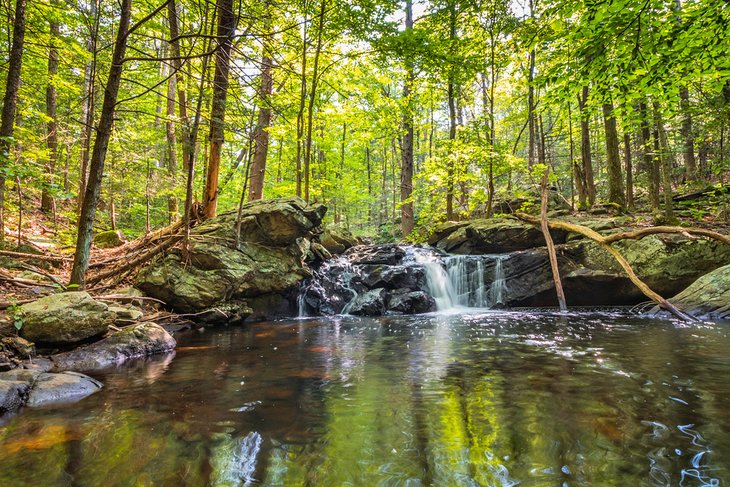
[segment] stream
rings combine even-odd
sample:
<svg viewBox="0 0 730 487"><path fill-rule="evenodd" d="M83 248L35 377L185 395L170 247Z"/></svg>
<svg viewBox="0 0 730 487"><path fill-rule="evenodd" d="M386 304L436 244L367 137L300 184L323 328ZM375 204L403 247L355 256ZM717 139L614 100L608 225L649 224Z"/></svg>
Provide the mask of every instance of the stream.
<svg viewBox="0 0 730 487"><path fill-rule="evenodd" d="M501 311L472 309L459 312L373 318L334 316L216 328L179 333L177 353L91 374L104 382L105 389L76 404L25 410L0 425L0 486L233 485L329 486L424 485L452 486L659 485L706 486L725 485L730 479L730 325L715 323L687 326L677 322L636 318L620 311L585 311L562 315L548 311Z"/></svg>

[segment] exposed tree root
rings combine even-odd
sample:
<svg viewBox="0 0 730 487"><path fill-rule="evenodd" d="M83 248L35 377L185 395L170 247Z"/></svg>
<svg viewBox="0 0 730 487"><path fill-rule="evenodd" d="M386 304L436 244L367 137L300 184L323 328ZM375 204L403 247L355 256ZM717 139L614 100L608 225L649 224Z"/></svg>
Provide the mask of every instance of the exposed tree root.
<svg viewBox="0 0 730 487"><path fill-rule="evenodd" d="M619 251L612 247L611 243L625 239L638 239L648 235L660 233L669 233L707 236L729 244L727 236L714 232L710 232L700 229L676 227L656 227L644 229L638 231L608 236L603 236L588 227L563 221L554 220L547 222L550 228L562 230L582 235L594 241L609 252L624 270L631 281L640 291L659 305L679 318L689 321L697 321L696 319L680 310L653 290L636 275L632 267ZM514 214L521 220L537 225L541 223L539 218L520 212ZM660 231L655 229L668 229L668 231Z"/></svg>

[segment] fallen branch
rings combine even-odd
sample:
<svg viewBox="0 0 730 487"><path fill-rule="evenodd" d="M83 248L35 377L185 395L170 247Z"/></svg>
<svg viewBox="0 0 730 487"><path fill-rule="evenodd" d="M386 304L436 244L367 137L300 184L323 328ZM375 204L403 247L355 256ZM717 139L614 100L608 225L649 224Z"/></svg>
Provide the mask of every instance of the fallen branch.
<svg viewBox="0 0 730 487"><path fill-rule="evenodd" d="M24 253L8 251L0 251L0 256L4 256L16 258L21 259L33 259L43 261L62 263L69 263L73 262L73 259L64 257L46 255L44 254L36 254Z"/></svg>
<svg viewBox="0 0 730 487"><path fill-rule="evenodd" d="M624 270L631 281L642 293L654 301L661 307L672 313L679 318L689 321L697 321L696 319L680 310L653 290L637 276L631 266L621 253L611 246L610 242L606 242L606 237L587 227L562 221L553 220L548 223L550 228L559 229L582 235L594 241L609 252ZM533 216L518 211L515 215L522 220L536 225L540 224L540 220Z"/></svg>
<svg viewBox="0 0 730 487"><path fill-rule="evenodd" d="M542 180L540 225L546 244L557 296L559 307L561 312L566 312L567 308L564 291L562 286L554 243L550 233L547 215L548 201L548 193L547 188L550 166L546 166Z"/></svg>
<svg viewBox="0 0 730 487"><path fill-rule="evenodd" d="M145 296L138 296L116 295L104 295L102 296L95 296L94 299L104 301L112 301L129 302L137 300L146 301L151 301L166 305L164 301L154 298Z"/></svg>
<svg viewBox="0 0 730 487"><path fill-rule="evenodd" d="M35 301L41 297L39 296L38 298L26 299L23 300L9 301L0 302L0 310L5 310L13 306L15 306L30 303Z"/></svg>
<svg viewBox="0 0 730 487"><path fill-rule="evenodd" d="M604 236L603 238L606 243L610 243L625 239L630 239L637 240L649 235L658 234L675 234L706 237L717 240L726 244L730 245L730 236L715 231L698 228L691 228L668 226L656 226L654 227L649 227L634 231L620 233Z"/></svg>
<svg viewBox="0 0 730 487"><path fill-rule="evenodd" d="M113 267L102 271L96 274L89 276L86 280L86 284L89 285L97 283L103 280L136 267L147 261L176 243L182 239L182 235L173 235L148 251L139 255L135 258L127 261L122 265Z"/></svg>
<svg viewBox="0 0 730 487"><path fill-rule="evenodd" d="M32 266L24 264L21 264L20 268L30 272L32 272L46 278L53 283L59 286L62 290L66 291L66 286L54 276L50 274L44 272Z"/></svg>

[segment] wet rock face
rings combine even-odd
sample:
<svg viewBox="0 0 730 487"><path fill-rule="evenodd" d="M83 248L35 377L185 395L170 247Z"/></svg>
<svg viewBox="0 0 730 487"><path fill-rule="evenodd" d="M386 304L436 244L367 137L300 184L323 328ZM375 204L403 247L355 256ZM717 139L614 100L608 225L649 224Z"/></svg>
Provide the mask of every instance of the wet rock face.
<svg viewBox="0 0 730 487"><path fill-rule="evenodd" d="M33 342L60 344L73 344L105 333L115 318L115 314L109 310L107 305L92 298L87 292L69 292L51 295L21 306L19 312L22 319L21 336Z"/></svg>
<svg viewBox="0 0 730 487"><path fill-rule="evenodd" d="M393 244L378 245L358 246L347 250L343 256L326 262L315 272L315 276L307 283L302 297L307 313L327 315L343 313L367 316L378 316L386 314L411 314L435 311L435 302L427 293L427 282L423 266L408 261L406 248Z"/></svg>
<svg viewBox="0 0 730 487"><path fill-rule="evenodd" d="M192 229L189 262L185 262L179 252L175 251L154 261L139 273L135 284L148 295L164 301L177 312L196 313L233 300L243 301L267 295L277 295L282 299L287 299L299 282L311 274L307 262L312 259L311 239L318 234L326 208L321 205L307 205L300 197L251 202L244 207L238 248L233 248L236 237L236 213L229 211ZM266 313L266 309L253 311Z"/></svg>

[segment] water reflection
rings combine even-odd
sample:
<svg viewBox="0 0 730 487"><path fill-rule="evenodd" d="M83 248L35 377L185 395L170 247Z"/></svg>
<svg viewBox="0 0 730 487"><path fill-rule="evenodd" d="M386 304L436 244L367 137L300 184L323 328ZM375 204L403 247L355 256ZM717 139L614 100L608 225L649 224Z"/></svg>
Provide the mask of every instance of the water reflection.
<svg viewBox="0 0 730 487"><path fill-rule="evenodd" d="M710 324L694 327L603 314L487 313L371 318L339 317L195 332L180 337L177 354L99 374L107 387L76 405L25 411L0 430L0 485L313 485L717 485L730 479L730 343L727 325Z"/></svg>

